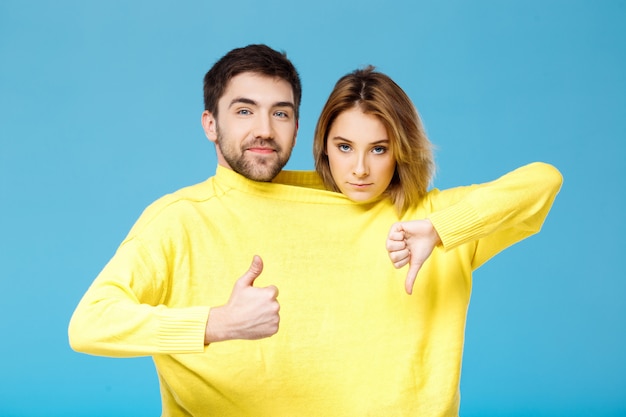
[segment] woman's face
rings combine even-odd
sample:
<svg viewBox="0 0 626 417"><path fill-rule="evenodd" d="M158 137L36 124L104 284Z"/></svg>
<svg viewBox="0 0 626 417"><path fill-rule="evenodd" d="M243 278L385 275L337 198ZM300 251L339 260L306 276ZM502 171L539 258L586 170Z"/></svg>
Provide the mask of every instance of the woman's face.
<svg viewBox="0 0 626 417"><path fill-rule="evenodd" d="M326 147L331 173L340 191L353 201L366 202L376 199L386 190L392 179L396 166L396 162L391 151L386 129L378 117L364 113L357 106L340 114L333 123L329 132Z"/></svg>

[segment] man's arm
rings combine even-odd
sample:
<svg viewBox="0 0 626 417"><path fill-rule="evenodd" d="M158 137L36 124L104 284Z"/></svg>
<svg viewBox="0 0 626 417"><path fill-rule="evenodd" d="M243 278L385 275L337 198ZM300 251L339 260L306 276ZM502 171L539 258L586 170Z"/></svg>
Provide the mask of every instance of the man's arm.
<svg viewBox="0 0 626 417"><path fill-rule="evenodd" d="M141 256L142 248L135 240L124 243L82 298L70 321L68 332L71 347L76 351L96 355L119 357L143 356L157 354L202 352L207 343L236 339L257 339L271 336L277 332L279 320L278 290L272 286L261 288L253 287L254 280L261 274L263 267L262 259L256 255L247 272L236 282L227 303L219 307L198 306L173 308L164 305L167 270L165 263L153 266L154 258Z"/></svg>

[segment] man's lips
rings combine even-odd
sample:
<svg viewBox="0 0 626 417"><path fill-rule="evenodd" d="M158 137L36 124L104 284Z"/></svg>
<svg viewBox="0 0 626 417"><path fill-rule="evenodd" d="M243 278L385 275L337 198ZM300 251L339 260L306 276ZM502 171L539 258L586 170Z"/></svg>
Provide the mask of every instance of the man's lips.
<svg viewBox="0 0 626 417"><path fill-rule="evenodd" d="M247 148L246 150L254 153L263 154L270 154L277 151L275 149L266 147L250 147L252 148Z"/></svg>

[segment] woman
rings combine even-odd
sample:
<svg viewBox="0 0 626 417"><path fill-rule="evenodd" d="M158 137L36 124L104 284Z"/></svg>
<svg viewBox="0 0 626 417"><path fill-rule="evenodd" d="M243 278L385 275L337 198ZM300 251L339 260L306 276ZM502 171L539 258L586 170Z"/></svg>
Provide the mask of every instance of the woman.
<svg viewBox="0 0 626 417"><path fill-rule="evenodd" d="M354 217L370 216L363 226L363 231L393 224L387 238L387 250L395 268L410 265L405 281L405 290L411 297L399 297L385 289L388 280L395 278L387 266L378 262L377 252L368 253L365 272L361 272L364 289L357 285L347 299L370 301L360 314L371 329L382 322L390 331L374 335L363 344L370 348L371 366L377 366L372 380L382 379L397 392L411 393L397 402L392 411L383 415L458 416L460 375L466 317L472 286L472 272L503 249L539 231L561 186L562 176L553 166L543 163L533 163L517 169L492 182L443 190L427 190L434 170L432 147L426 136L417 111L403 90L387 76L369 67L348 74L340 79L331 93L319 119L314 136L314 155L317 171L327 189L340 192L355 202ZM355 252L365 252L375 234L365 234L350 248ZM370 299L362 296L372 289L379 295ZM364 267L354 262L352 268Z"/></svg>
<svg viewBox="0 0 626 417"><path fill-rule="evenodd" d="M400 214L404 213L409 206L417 204L426 193L435 168L431 144L426 135L418 113L409 97L390 77L374 70L372 65L364 69L355 71L342 77L336 84L321 113L315 132L314 147L315 167L328 189L342 192L355 201L362 201L367 198L374 199L383 193L388 194ZM378 184L374 187L360 189L351 187L338 178L340 166L346 163L342 154L359 152L340 138L358 141L364 148L370 144L371 157L362 154L364 163L373 162L372 169L378 168L382 158L388 164L382 167L383 180L387 180L389 170L393 171L385 186ZM373 136L373 141L369 142L361 135L374 127L368 136ZM346 132L355 134L350 138L341 136ZM385 142L377 143L379 139L385 139Z"/></svg>
<svg viewBox="0 0 626 417"><path fill-rule="evenodd" d="M314 154L316 169L328 189L341 192L353 201L369 203L385 196L391 199L401 219L423 219L399 222L393 225L389 233L386 246L391 260L397 269L411 263L405 283L406 293L411 293L419 270L436 246L442 244L447 251L455 245L450 237L442 241L438 231L439 227L450 226L449 221L454 221L459 229L483 228L482 236L498 229L499 216L513 216L523 211L510 204L512 199L521 198L514 190L520 186L520 179L532 170L533 179L521 187L532 187L543 179L555 185L555 192L560 187L561 177L557 170L546 164L531 164L504 177L492 188L475 187L477 192L472 192L470 187L444 191L427 190L435 168L431 144L426 135L418 113L407 94L389 77L369 66L343 76L336 84L323 109L316 127L314 139ZM501 239L494 244L502 249L518 240L509 235ZM445 213L455 208L461 211L455 215L465 215L468 221L458 220ZM493 215L493 224L479 224L478 217L488 218L489 213ZM549 209L548 204L541 215L542 220ZM447 200L450 194L455 194L455 199ZM473 266L467 265L466 269L471 270ZM469 219L477 216L475 221Z"/></svg>

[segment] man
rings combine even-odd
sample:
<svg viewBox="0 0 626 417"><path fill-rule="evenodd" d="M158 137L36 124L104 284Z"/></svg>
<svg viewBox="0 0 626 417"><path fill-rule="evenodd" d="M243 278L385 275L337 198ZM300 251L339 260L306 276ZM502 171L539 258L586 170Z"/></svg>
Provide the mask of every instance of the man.
<svg viewBox="0 0 626 417"><path fill-rule="evenodd" d="M260 44L230 51L205 76L205 109L201 120L208 139L215 143L218 161L215 177L162 198L147 208L78 305L69 326L70 343L75 350L91 354L122 357L152 355L160 380L163 416L343 416L386 415L453 416L458 414L458 392L464 323L471 284L471 271L503 248L539 230L560 185L560 175L546 164L534 164L513 172L492 183L446 191L427 210L422 206L407 211L407 217L398 219L392 203L386 199L358 205L340 194L324 190L320 179L312 172L281 172L295 143L301 87L296 71L284 55ZM442 241L422 267L413 296L403 293L404 272L393 269L383 245L392 222L430 217Z"/></svg>
<svg viewBox="0 0 626 417"><path fill-rule="evenodd" d="M301 83L295 68L286 58L265 46L259 45L235 50L226 56L206 74L204 84L206 110L202 113L202 124L207 136L215 145L219 165L230 169L247 178L257 181L271 181L287 163L296 140L301 92ZM231 339L253 339L270 336L278 330L278 314L277 289L273 286L263 289L254 288L251 284L262 270L262 260L256 256L250 269L235 287L228 304L212 309L207 325L205 343ZM227 85L219 78L232 76Z"/></svg>

